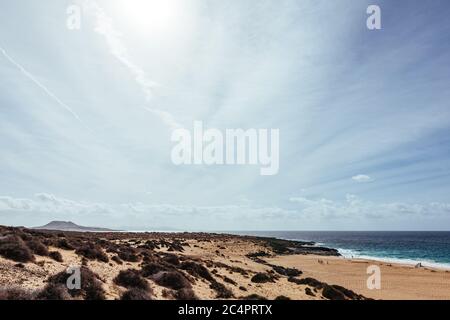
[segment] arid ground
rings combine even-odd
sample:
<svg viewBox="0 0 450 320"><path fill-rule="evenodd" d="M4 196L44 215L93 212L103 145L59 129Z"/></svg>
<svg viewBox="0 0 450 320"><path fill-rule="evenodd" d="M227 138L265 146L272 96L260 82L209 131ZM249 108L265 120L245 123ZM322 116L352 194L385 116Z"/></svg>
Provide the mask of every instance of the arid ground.
<svg viewBox="0 0 450 320"><path fill-rule="evenodd" d="M103 299L143 300L154 299L178 299L182 300L201 299L320 299L342 300L367 299L450 299L450 272L443 270L437 270L360 260L346 260L333 249L315 246L311 243L288 241L266 238L197 233L128 233L114 232L92 233L49 231L7 227L0 227L0 299L35 299L39 300L82 299L96 300ZM380 290L368 290L366 283L368 277L367 270L368 265L380 265L382 278ZM71 289L67 288L67 279L72 275L65 271L70 267L80 267L81 289Z"/></svg>

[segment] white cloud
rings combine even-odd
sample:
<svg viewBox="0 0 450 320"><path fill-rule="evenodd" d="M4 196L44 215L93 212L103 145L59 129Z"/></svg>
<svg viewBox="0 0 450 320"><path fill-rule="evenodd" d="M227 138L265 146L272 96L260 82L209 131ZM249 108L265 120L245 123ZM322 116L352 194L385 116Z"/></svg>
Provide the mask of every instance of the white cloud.
<svg viewBox="0 0 450 320"><path fill-rule="evenodd" d="M450 203L433 202L428 204L420 204L396 202L384 203L377 203L364 200L354 195L348 194L343 202L323 198L317 199L310 199L303 197L293 197L288 200L297 206L291 209L274 206L260 206L249 204L245 204L213 206L203 206L156 203L124 203L118 204L96 203L72 200L58 197L52 194L38 193L33 199L17 198L5 196L0 197L0 213L27 213L44 214L50 217L54 215L72 217L101 216L107 218L131 219L135 218L144 219L166 217L178 217L182 218L197 217L220 219L226 218L237 219L277 219L295 219L308 218L323 219L388 218L411 216L432 217L446 215L450 215Z"/></svg>
<svg viewBox="0 0 450 320"><path fill-rule="evenodd" d="M300 215L311 217L317 217L325 219L334 218L377 218L395 218L409 216L425 217L446 216L450 215L450 204L434 202L426 204L420 204L396 202L386 203L377 203L364 200L354 195L347 194L345 201L335 201L327 199L309 199L302 197L295 197L289 198L290 202L298 204L298 208Z"/></svg>
<svg viewBox="0 0 450 320"><path fill-rule="evenodd" d="M78 215L82 216L89 215L98 215L127 218L138 216L144 217L167 216L185 216L243 217L260 219L261 218L286 217L296 213L295 211L283 209L278 207L266 207L246 205L201 206L190 205L162 204L127 203L117 204L95 203L80 201L76 201L57 197L53 194L41 193L35 194L35 199L22 199L5 196L0 197L0 212L27 212L51 214L66 214L69 216Z"/></svg>
<svg viewBox="0 0 450 320"><path fill-rule="evenodd" d="M382 221L393 221L435 219L450 216L450 203L444 203L434 202L426 204L422 204L395 202L377 203L365 200L350 194L346 196L345 200L337 201L324 198L314 199L302 197L291 197L289 206L264 206L247 203L213 206L208 206L158 203L100 203L74 200L58 197L52 194L44 193L38 193L31 199L0 196L0 217L12 221L22 221L31 226L42 224L52 220L69 220L84 225L92 225L119 228L126 226L134 228L150 228L163 225L181 229L200 230L252 230L256 228L263 230L272 229L266 225L276 228L285 225L289 225L291 229L304 229L308 224L315 223L317 227L328 228L336 228L336 224L346 227L350 222L353 226L358 221L371 221L376 224ZM183 221L190 221L189 226Z"/></svg>
<svg viewBox="0 0 450 320"><path fill-rule="evenodd" d="M365 175L360 174L360 175L353 176L352 179L353 180L357 182L363 183L366 182L370 182L374 180L370 177L371 176Z"/></svg>

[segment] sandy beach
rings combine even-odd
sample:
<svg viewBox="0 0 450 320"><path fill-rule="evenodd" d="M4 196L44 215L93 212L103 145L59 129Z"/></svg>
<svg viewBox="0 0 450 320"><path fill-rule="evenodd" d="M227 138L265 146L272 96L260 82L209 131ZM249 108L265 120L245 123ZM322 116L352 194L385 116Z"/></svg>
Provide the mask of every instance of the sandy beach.
<svg viewBox="0 0 450 320"><path fill-rule="evenodd" d="M357 292L369 298L393 300L403 299L414 300L418 299L423 300L446 300L450 299L450 271L446 270L429 268L416 268L411 265L381 262L380 261L357 259L345 259L341 257L324 257L296 255L294 256L280 256L273 258L267 259L269 262L282 265L286 267L295 267L301 269L304 273L304 275L319 279L324 282L337 284ZM367 268L372 265L379 266L381 271L381 289L368 290L367 286L367 279L369 276ZM319 259L324 263L318 263Z"/></svg>

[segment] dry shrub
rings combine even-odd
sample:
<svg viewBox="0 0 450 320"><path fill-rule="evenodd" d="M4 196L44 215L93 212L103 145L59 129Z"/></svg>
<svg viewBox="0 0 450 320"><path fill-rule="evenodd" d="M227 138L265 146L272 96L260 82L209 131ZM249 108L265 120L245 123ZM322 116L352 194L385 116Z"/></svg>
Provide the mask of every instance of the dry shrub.
<svg viewBox="0 0 450 320"><path fill-rule="evenodd" d="M93 260L97 260L105 263L109 261L109 259L107 255L103 252L102 248L95 244L91 243L85 243L76 249L76 254L80 255L88 259Z"/></svg>
<svg viewBox="0 0 450 320"><path fill-rule="evenodd" d="M105 300L105 292L100 281L100 277L96 273L92 272L88 267L82 266L80 270L81 280L81 288L79 289L68 290L69 294L73 297L80 297L86 300ZM72 275L64 271L52 276L48 280L49 283L56 284L67 285L67 279Z"/></svg>
<svg viewBox="0 0 450 320"><path fill-rule="evenodd" d="M257 283L261 283L274 282L274 277L266 273L256 273L251 279L252 282Z"/></svg>
<svg viewBox="0 0 450 320"><path fill-rule="evenodd" d="M233 294L231 290L221 283L214 281L209 287L215 291L217 295L216 297L220 299L228 299L233 297Z"/></svg>
<svg viewBox="0 0 450 320"><path fill-rule="evenodd" d="M0 255L7 259L9 259L18 262L22 262L24 263L34 261L34 256L30 249L26 246L24 241L19 237L14 235L10 235L0 239Z"/></svg>
<svg viewBox="0 0 450 320"><path fill-rule="evenodd" d="M260 295L256 294L252 294L245 297L242 297L241 300L266 300L268 299Z"/></svg>
<svg viewBox="0 0 450 320"><path fill-rule="evenodd" d="M306 287L305 290L306 295L312 296L316 296L315 295L309 287Z"/></svg>
<svg viewBox="0 0 450 320"><path fill-rule="evenodd" d="M340 291L333 287L326 284L325 284L323 288L323 292L322 293L323 297L324 297L331 300L346 300L346 296Z"/></svg>
<svg viewBox="0 0 450 320"><path fill-rule="evenodd" d="M157 284L164 287L176 290L183 289L190 289L191 285L187 278L184 275L177 271L171 271L169 272L160 272L154 276L154 279Z"/></svg>
<svg viewBox="0 0 450 320"><path fill-rule="evenodd" d="M178 300L198 300L198 298L195 293L192 289L180 289L174 293L174 298Z"/></svg>
<svg viewBox="0 0 450 320"><path fill-rule="evenodd" d="M282 295L278 296L273 300L291 300L289 297Z"/></svg>
<svg viewBox="0 0 450 320"><path fill-rule="evenodd" d="M134 248L122 248L118 253L119 258L125 261L130 262L139 262L140 260L140 258Z"/></svg>
<svg viewBox="0 0 450 320"><path fill-rule="evenodd" d="M356 300L366 300L367 298L354 292L355 291L350 290L338 285L331 285L332 288L340 292L349 299Z"/></svg>
<svg viewBox="0 0 450 320"><path fill-rule="evenodd" d="M151 300L152 298L151 294L147 291L139 288L134 287L129 289L121 296L121 300Z"/></svg>
<svg viewBox="0 0 450 320"><path fill-rule="evenodd" d="M292 277L288 278L288 281L299 285L307 285L317 289L322 289L324 285L322 282L313 278L308 277L303 279L299 279Z"/></svg>
<svg viewBox="0 0 450 320"><path fill-rule="evenodd" d="M3 288L5 289L0 289L0 300L33 300L34 298L34 293L30 291L25 290L18 288Z"/></svg>
<svg viewBox="0 0 450 320"><path fill-rule="evenodd" d="M72 244L68 242L68 240L64 238L57 240L54 245L59 248L61 249L68 250L74 250L74 248Z"/></svg>
<svg viewBox="0 0 450 320"><path fill-rule="evenodd" d="M149 285L146 279L142 278L138 270L130 269L126 270L124 270L120 271L116 278L114 279L114 283L115 283L126 288L136 288L144 290L149 290Z"/></svg>
<svg viewBox="0 0 450 320"><path fill-rule="evenodd" d="M175 266L179 266L180 262L180 260L178 256L174 254L166 254L166 255L162 257L162 261L163 261L171 265Z"/></svg>
<svg viewBox="0 0 450 320"><path fill-rule="evenodd" d="M272 265L273 270L279 274L282 275L290 277L294 277L298 276L302 274L302 271L299 270L295 268L287 268L280 266Z"/></svg>
<svg viewBox="0 0 450 320"><path fill-rule="evenodd" d="M123 262L118 256L114 256L110 259L112 260L116 263L120 265L124 264L123 263Z"/></svg>
<svg viewBox="0 0 450 320"><path fill-rule="evenodd" d="M36 299L39 300L71 300L71 296L68 292L67 287L61 284L49 283L37 294Z"/></svg>
<svg viewBox="0 0 450 320"><path fill-rule="evenodd" d="M150 262L142 266L141 273L144 277L149 277L154 275L158 273L163 271L167 271L165 267L162 265L154 262Z"/></svg>
<svg viewBox="0 0 450 320"><path fill-rule="evenodd" d="M168 251L174 251L183 252L184 250L183 245L180 241L176 240L172 241L174 242L168 244Z"/></svg>
<svg viewBox="0 0 450 320"><path fill-rule="evenodd" d="M38 255L39 256L48 256L48 250L47 246L37 239L33 239L25 242L27 246L33 253Z"/></svg>
<svg viewBox="0 0 450 320"><path fill-rule="evenodd" d="M231 279L226 276L223 277L224 282L226 282L235 286L237 286L237 283L235 281Z"/></svg>
<svg viewBox="0 0 450 320"><path fill-rule="evenodd" d="M58 262L63 262L63 259L61 253L57 251L53 251L49 252L49 257Z"/></svg>
<svg viewBox="0 0 450 320"><path fill-rule="evenodd" d="M24 233L23 231L18 231L14 233L22 239L22 240L27 241L34 239L32 235L28 233Z"/></svg>
<svg viewBox="0 0 450 320"><path fill-rule="evenodd" d="M195 277L200 277L212 282L216 281L214 279L208 270L203 266L197 263L190 261L185 261L187 262L183 262L180 266L180 268L186 271L190 274Z"/></svg>

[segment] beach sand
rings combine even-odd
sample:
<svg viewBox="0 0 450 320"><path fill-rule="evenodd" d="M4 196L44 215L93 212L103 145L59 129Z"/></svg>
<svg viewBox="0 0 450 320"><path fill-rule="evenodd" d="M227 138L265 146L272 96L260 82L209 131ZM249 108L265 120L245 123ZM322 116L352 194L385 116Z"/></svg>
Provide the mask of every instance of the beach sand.
<svg viewBox="0 0 450 320"><path fill-rule="evenodd" d="M450 299L450 271L441 269L423 268L416 268L410 265L388 263L376 261L359 259L345 259L341 257L329 257L297 255L290 256L278 256L273 258L265 259L270 263L282 265L286 267L294 267L302 270L305 276L315 278L325 282L339 285L352 290L370 298L377 299L397 300L401 299L416 300L446 300ZM368 267L374 265L379 266L381 273L381 289L368 289L367 280L370 275L367 272ZM324 263L319 263L320 259Z"/></svg>

